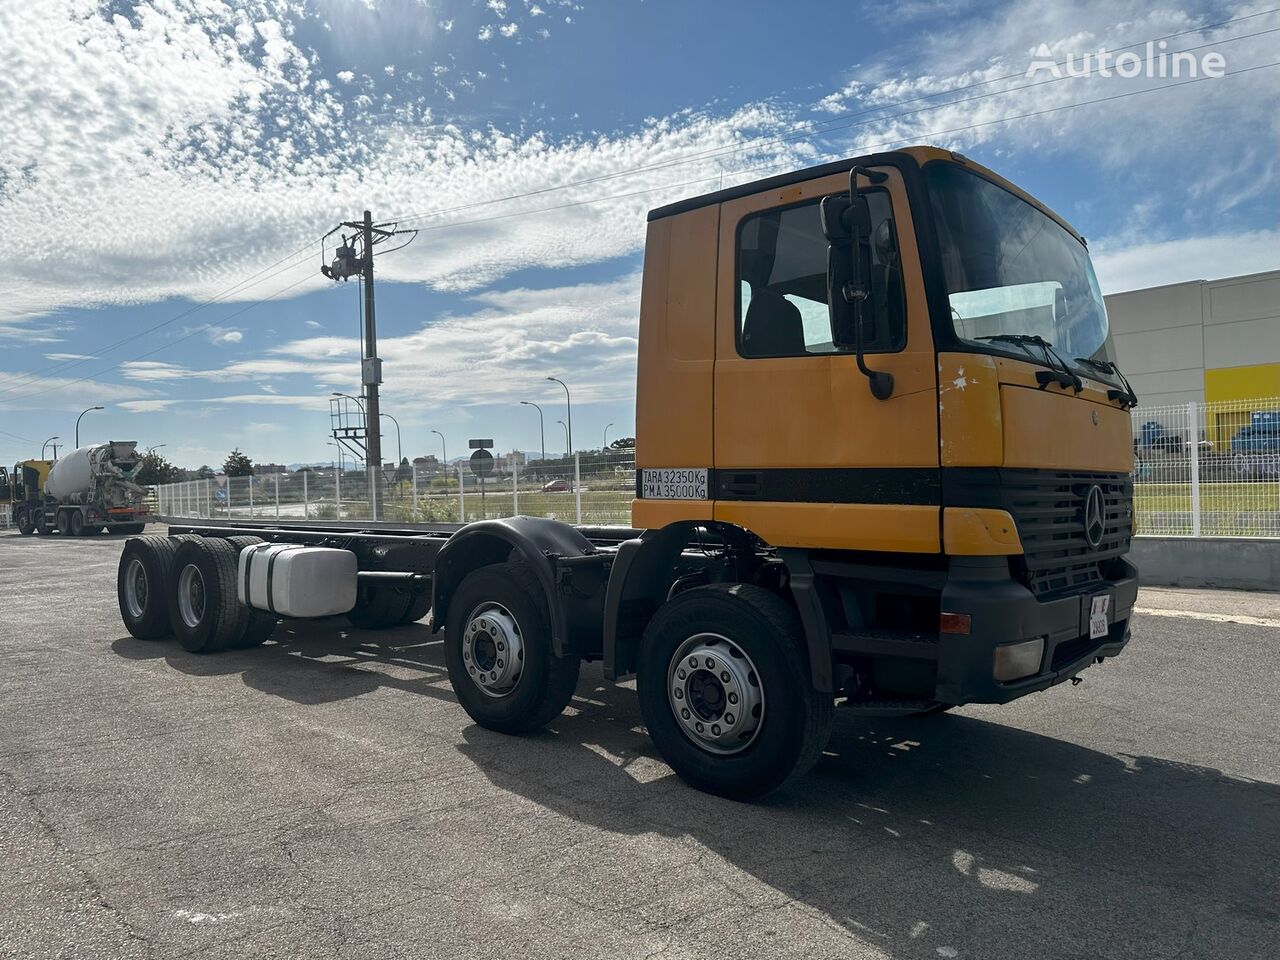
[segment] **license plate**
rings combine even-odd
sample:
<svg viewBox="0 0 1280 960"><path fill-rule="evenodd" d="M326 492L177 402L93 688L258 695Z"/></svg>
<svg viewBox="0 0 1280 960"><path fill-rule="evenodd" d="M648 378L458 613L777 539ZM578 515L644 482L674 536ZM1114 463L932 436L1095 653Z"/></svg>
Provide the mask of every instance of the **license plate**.
<svg viewBox="0 0 1280 960"><path fill-rule="evenodd" d="M1089 633L1091 640L1106 637L1109 630L1109 619L1110 595L1099 595L1091 598L1089 625Z"/></svg>

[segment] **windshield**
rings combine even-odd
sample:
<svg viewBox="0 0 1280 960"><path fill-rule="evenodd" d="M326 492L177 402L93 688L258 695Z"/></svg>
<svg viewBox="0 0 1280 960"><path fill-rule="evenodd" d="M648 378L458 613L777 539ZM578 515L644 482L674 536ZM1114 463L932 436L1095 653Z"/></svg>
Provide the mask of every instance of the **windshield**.
<svg viewBox="0 0 1280 960"><path fill-rule="evenodd" d="M1039 336L1069 361L1080 358L1109 362L1108 323L1103 299L1085 246L1049 216L1010 192L958 166L936 162L925 169L937 229L952 319L957 337L972 340L1009 335Z"/></svg>

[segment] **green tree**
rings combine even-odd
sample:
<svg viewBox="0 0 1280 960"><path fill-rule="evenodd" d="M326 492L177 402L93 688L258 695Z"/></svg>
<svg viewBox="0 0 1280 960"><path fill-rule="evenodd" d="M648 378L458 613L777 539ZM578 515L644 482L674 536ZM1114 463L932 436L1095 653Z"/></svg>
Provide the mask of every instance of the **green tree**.
<svg viewBox="0 0 1280 960"><path fill-rule="evenodd" d="M158 453L153 451L144 455L141 460L141 464L134 476L135 482L144 485L166 484L178 481L183 472Z"/></svg>
<svg viewBox="0 0 1280 960"><path fill-rule="evenodd" d="M610 447L614 449L634 449L636 446L636 439L633 437L625 437L614 440L610 443Z"/></svg>
<svg viewBox="0 0 1280 960"><path fill-rule="evenodd" d="M227 457L223 465L223 471L226 476L231 477L252 476L254 472L254 467L251 459L236 447Z"/></svg>

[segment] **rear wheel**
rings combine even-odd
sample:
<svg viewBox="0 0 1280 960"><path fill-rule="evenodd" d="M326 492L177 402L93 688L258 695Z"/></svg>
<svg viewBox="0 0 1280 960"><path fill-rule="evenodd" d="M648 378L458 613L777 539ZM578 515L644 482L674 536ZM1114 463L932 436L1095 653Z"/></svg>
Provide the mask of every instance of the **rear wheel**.
<svg viewBox="0 0 1280 960"><path fill-rule="evenodd" d="M699 789L735 799L749 799L766 794L813 766L827 741L834 712L833 697L815 692L809 679L802 629L796 612L777 596L751 585L713 585L687 590L659 610L644 633L638 665L637 683L640 705L649 733L662 756L684 780Z"/></svg>
<svg viewBox="0 0 1280 960"><path fill-rule="evenodd" d="M199 538L183 542L178 548L176 556L176 581L170 596L170 619L174 635L187 652L208 653L227 649L243 635L248 619L248 609L238 602L236 588L236 549L224 540L213 538Z"/></svg>
<svg viewBox="0 0 1280 960"><path fill-rule="evenodd" d="M556 657L553 652L550 620L542 587L525 563L503 563L474 571L462 581L450 602L445 641L446 664L453 689L467 712L479 725L505 733L525 733L544 726L562 712L576 688L580 663L578 656Z"/></svg>
<svg viewBox="0 0 1280 960"><path fill-rule="evenodd" d="M44 509L41 507L34 507L31 511L31 518L35 532L41 535L46 535L50 532L50 528L47 523Z"/></svg>
<svg viewBox="0 0 1280 960"><path fill-rule="evenodd" d="M140 639L152 640L170 636L171 630L167 598L172 589L175 559L179 542L161 535L127 540L118 566L117 587L119 609L126 628L131 635Z"/></svg>
<svg viewBox="0 0 1280 960"><path fill-rule="evenodd" d="M68 515L67 526L67 532L74 537L80 537L85 535L86 531L84 516L82 512L78 510L71 510L59 513L59 530L62 531L62 519L64 515Z"/></svg>
<svg viewBox="0 0 1280 960"><path fill-rule="evenodd" d="M55 526L59 534L65 536L69 535L70 529L70 511L64 510L59 510L56 516Z"/></svg>

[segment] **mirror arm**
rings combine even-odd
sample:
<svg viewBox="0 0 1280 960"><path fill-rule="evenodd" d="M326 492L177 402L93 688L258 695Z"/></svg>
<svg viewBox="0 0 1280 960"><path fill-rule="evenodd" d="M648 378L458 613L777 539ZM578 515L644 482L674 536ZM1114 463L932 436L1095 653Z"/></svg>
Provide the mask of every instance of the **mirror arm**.
<svg viewBox="0 0 1280 960"><path fill-rule="evenodd" d="M865 360L863 337L863 318L862 307L869 294L868 284L861 275L860 253L856 239L852 254L854 261L855 275L858 279L858 285L847 284L844 291L845 299L855 308L855 339L856 361L859 371L868 378L870 391L875 399L883 401L891 398L894 387L894 379L892 373L870 369ZM884 183L889 178L886 174L855 165L850 169L849 178L850 202L854 201L858 193L857 178L860 174L874 184Z"/></svg>

